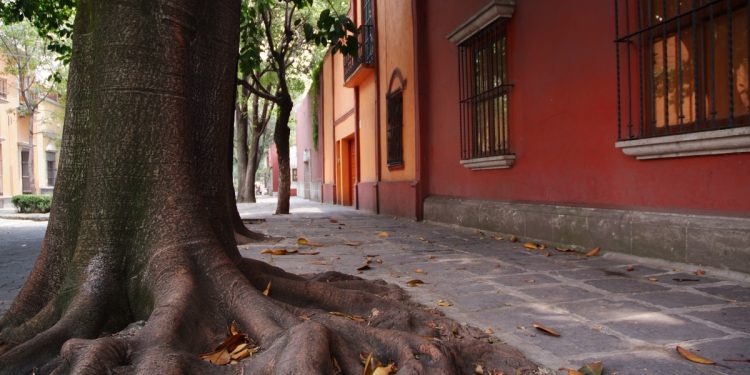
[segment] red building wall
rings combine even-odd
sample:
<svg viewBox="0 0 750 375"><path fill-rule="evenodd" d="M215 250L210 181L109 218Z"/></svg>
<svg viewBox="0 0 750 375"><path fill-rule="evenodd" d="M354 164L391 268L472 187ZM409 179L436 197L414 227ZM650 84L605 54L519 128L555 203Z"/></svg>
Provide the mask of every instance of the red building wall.
<svg viewBox="0 0 750 375"><path fill-rule="evenodd" d="M505 201L516 201L608 207L743 213L750 211L750 154L689 157L640 161L625 155L615 147L617 112L613 0L525 0L516 2L515 14L508 25L508 74L513 87L509 99L510 149L518 157L511 169L472 171L460 166L457 47L445 37L486 4L487 0L441 1L418 1L418 37L420 120L424 128L422 132L424 194Z"/></svg>

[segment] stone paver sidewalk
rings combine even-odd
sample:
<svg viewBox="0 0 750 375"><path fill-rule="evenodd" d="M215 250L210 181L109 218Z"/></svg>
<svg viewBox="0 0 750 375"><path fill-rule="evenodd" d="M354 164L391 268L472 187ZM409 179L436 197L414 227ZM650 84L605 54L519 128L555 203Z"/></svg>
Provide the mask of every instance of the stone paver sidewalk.
<svg viewBox="0 0 750 375"><path fill-rule="evenodd" d="M561 367L577 368L586 363L603 360L606 374L625 375L750 374L750 302L750 286L742 276L709 270L702 276L694 266L670 265L649 260L619 257L612 254L590 257L548 249L525 250L522 242L495 239L495 234L369 214L337 206L324 205L296 199L292 203L293 215L273 216L273 200L267 200L256 205L239 205L244 218L263 218L265 222L255 222L248 227L285 239L275 244L259 244L242 247L243 255L263 260L295 273L311 273L332 270L356 274L366 255L376 255L381 262L371 262L372 269L359 273L362 278L383 280L403 286L417 302L438 308L454 319L484 329L491 329L498 338L522 350L529 358L553 371ZM264 248L295 248L298 236L324 245L317 256L290 255L284 256L260 255ZM680 357L675 350L677 344L728 367L693 364ZM550 337L532 327L535 322L559 331L562 337ZM412 279L424 280L425 284L409 288L405 283ZM451 300L453 307L436 307L438 299Z"/></svg>

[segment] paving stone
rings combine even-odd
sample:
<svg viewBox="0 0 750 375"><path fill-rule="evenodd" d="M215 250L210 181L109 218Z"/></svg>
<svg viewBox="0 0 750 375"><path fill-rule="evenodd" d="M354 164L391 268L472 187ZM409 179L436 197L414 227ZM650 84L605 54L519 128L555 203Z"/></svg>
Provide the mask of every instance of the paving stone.
<svg viewBox="0 0 750 375"><path fill-rule="evenodd" d="M524 330L516 330L515 335L524 338L533 344L542 347L556 355L563 358L584 353L597 353L607 351L623 350L630 347L628 343L613 335L603 333L599 330L578 324L538 321L543 325L554 330L560 334L560 337L554 337L537 330L530 325L526 326Z"/></svg>
<svg viewBox="0 0 750 375"><path fill-rule="evenodd" d="M744 287L737 285L721 285L723 286L707 287L697 287L696 289L707 293L713 295L718 296L732 300L743 302L750 302L750 287Z"/></svg>
<svg viewBox="0 0 750 375"><path fill-rule="evenodd" d="M608 326L613 329L633 338L639 339L654 344L669 344L689 340L724 337L726 333L714 329L699 323L688 321L679 317L661 312L654 312L637 315L625 319L609 322Z"/></svg>
<svg viewBox="0 0 750 375"><path fill-rule="evenodd" d="M663 286L658 285L654 283L648 283L637 280L619 277L612 278L586 281L585 283L599 289L614 293L637 293L658 291L668 289Z"/></svg>
<svg viewBox="0 0 750 375"><path fill-rule="evenodd" d="M560 304L558 306L592 321L599 321L625 319L634 315L655 312L660 310L632 301L625 300L595 299L597 300L581 302L575 302Z"/></svg>
<svg viewBox="0 0 750 375"><path fill-rule="evenodd" d="M556 285L552 286L543 286L531 289L524 289L523 293L529 295L547 303L556 302L565 302L577 300L582 300L596 298L602 298L602 294L575 287L564 285Z"/></svg>
<svg viewBox="0 0 750 375"><path fill-rule="evenodd" d="M750 359L750 338L734 338L732 339L720 340L705 342L697 345L686 347L687 349L696 353L704 357L712 359L724 365L731 367L731 369L720 368L720 370L727 374L750 374L750 362L746 362ZM727 361L727 359L732 359L736 361Z"/></svg>
<svg viewBox="0 0 750 375"><path fill-rule="evenodd" d="M605 374L628 375L695 375L722 374L722 372L718 372L715 366L709 366L692 363L681 358L673 350L661 349L645 351L633 351L621 354L598 356L594 356L578 361L581 365L598 361L603 361Z"/></svg>
<svg viewBox="0 0 750 375"><path fill-rule="evenodd" d="M690 315L728 327L741 331L747 334L750 334L750 307L731 307L729 308L725 308L718 311L703 311L690 313Z"/></svg>
<svg viewBox="0 0 750 375"><path fill-rule="evenodd" d="M456 293L450 293L449 298L461 309L471 312L515 306L519 305L525 302L525 301L517 297L496 291L466 294Z"/></svg>
<svg viewBox="0 0 750 375"><path fill-rule="evenodd" d="M544 274L534 273L532 274L526 274L503 276L501 276L488 279L502 286L515 287L524 287L542 284L559 283L557 279L551 277Z"/></svg>
<svg viewBox="0 0 750 375"><path fill-rule="evenodd" d="M662 292L640 294L632 298L669 308L679 308L697 306L720 304L726 304L725 300L709 297L695 293L676 291L668 291Z"/></svg>
<svg viewBox="0 0 750 375"><path fill-rule="evenodd" d="M698 276L694 274L684 273L674 273L670 274L651 276L658 279L658 282L668 284L686 286L695 286L717 282L719 281L718 279L702 276Z"/></svg>

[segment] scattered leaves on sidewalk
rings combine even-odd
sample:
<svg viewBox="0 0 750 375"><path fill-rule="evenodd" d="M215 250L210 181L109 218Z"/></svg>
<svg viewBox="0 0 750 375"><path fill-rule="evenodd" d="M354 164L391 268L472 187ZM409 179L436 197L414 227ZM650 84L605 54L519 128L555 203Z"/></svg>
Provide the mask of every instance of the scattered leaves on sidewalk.
<svg viewBox="0 0 750 375"><path fill-rule="evenodd" d="M563 247L555 247L556 250L560 252L575 252L575 250L571 248Z"/></svg>
<svg viewBox="0 0 750 375"><path fill-rule="evenodd" d="M269 296L272 284L272 281L269 281L266 287L263 292L263 295L268 296Z"/></svg>
<svg viewBox="0 0 750 375"><path fill-rule="evenodd" d="M552 329L544 326L538 323L532 323L532 326L538 330L539 330L547 334L555 337L559 337L560 335L559 333Z"/></svg>
<svg viewBox="0 0 750 375"><path fill-rule="evenodd" d="M334 224L338 223L338 220L332 218L330 219L329 220L330 223L334 223Z"/></svg>
<svg viewBox="0 0 750 375"><path fill-rule="evenodd" d="M493 235L492 238L497 241L503 240L503 237L499 235Z"/></svg>
<svg viewBox="0 0 750 375"><path fill-rule="evenodd" d="M414 270L415 273L423 274L427 274L428 273L424 271L424 270L420 268L417 268L415 269Z"/></svg>
<svg viewBox="0 0 750 375"><path fill-rule="evenodd" d="M443 307L448 307L453 306L453 303L447 300L443 299L439 299L437 302L437 305Z"/></svg>
<svg viewBox="0 0 750 375"><path fill-rule="evenodd" d="M362 243L358 241L347 241L344 243L348 246L358 246L362 245Z"/></svg>
<svg viewBox="0 0 750 375"><path fill-rule="evenodd" d="M658 279L654 277L651 277L647 279L650 281L653 282L658 282Z"/></svg>
<svg viewBox="0 0 750 375"><path fill-rule="evenodd" d="M699 269L695 271L692 273L698 276L702 276L706 275L706 271L702 269Z"/></svg>
<svg viewBox="0 0 750 375"><path fill-rule="evenodd" d="M356 269L358 271L362 271L369 270L372 268L368 265L370 264L365 263L365 264L361 266Z"/></svg>
<svg viewBox="0 0 750 375"><path fill-rule="evenodd" d="M423 242L429 242L425 237L421 236L417 238L419 239L419 240Z"/></svg>
<svg viewBox="0 0 750 375"><path fill-rule="evenodd" d="M515 235L511 235L509 238L510 241L513 242L517 242L518 240L518 239Z"/></svg>
<svg viewBox="0 0 750 375"><path fill-rule="evenodd" d="M490 335L494 334L494 330L490 327L489 327L485 329L485 334L486 332L489 336Z"/></svg>
<svg viewBox="0 0 750 375"><path fill-rule="evenodd" d="M595 247L595 248L585 254L585 256L589 257L593 257L598 255L599 254L601 250L600 247Z"/></svg>
<svg viewBox="0 0 750 375"><path fill-rule="evenodd" d="M474 372L474 374L478 375L482 375L484 374L484 370L482 366L480 366L482 365L477 363Z"/></svg>
<svg viewBox="0 0 750 375"><path fill-rule="evenodd" d="M603 369L603 362L595 362L585 365L578 370L567 368L559 368L558 371L566 371L567 375L602 375Z"/></svg>
<svg viewBox="0 0 750 375"><path fill-rule="evenodd" d="M421 280L417 279L408 280L406 284L411 287L415 287L419 285L424 284L425 283Z"/></svg>
<svg viewBox="0 0 750 375"><path fill-rule="evenodd" d="M297 253L297 250L291 249L293 250L281 249L265 249L261 251L261 254L269 254L278 256L292 254Z"/></svg>
<svg viewBox="0 0 750 375"><path fill-rule="evenodd" d="M584 375L583 373L577 370L569 368L560 368L557 370L562 371L566 371L566 374L569 375Z"/></svg>
<svg viewBox="0 0 750 375"><path fill-rule="evenodd" d="M701 364L714 365L717 363L712 360L702 357L687 350L678 345L676 348L677 352L683 357L689 361Z"/></svg>
<svg viewBox="0 0 750 375"><path fill-rule="evenodd" d="M303 237L301 237L297 239L297 244L303 246L320 247L325 246L324 244L320 243L312 242Z"/></svg>
<svg viewBox="0 0 750 375"><path fill-rule="evenodd" d="M388 232L386 231L380 231L379 233L378 231L378 236L382 238L388 238L390 236Z"/></svg>
<svg viewBox="0 0 750 375"><path fill-rule="evenodd" d="M635 267L633 265L629 265L626 267L626 271L629 272L631 272L635 270Z"/></svg>
<svg viewBox="0 0 750 375"><path fill-rule="evenodd" d="M212 352L199 355L202 360L208 361L216 365L225 365L237 362L252 355L260 350L260 347L253 342L247 335L239 331L234 322L228 327L228 338L218 346Z"/></svg>
<svg viewBox="0 0 750 375"><path fill-rule="evenodd" d="M534 242L527 242L523 244L524 249L525 248L531 250L541 249L543 247L539 244Z"/></svg>

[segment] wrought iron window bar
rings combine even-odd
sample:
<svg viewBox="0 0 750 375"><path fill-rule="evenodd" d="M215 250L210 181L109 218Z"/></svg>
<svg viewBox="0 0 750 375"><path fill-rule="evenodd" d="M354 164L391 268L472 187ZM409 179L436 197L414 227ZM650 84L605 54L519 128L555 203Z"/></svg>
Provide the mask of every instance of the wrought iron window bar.
<svg viewBox="0 0 750 375"><path fill-rule="evenodd" d="M345 56L344 61L344 72L345 80L348 80L357 70L362 65L373 67L375 64L374 31L373 25L366 24L360 26L357 30L358 47L357 56Z"/></svg>

